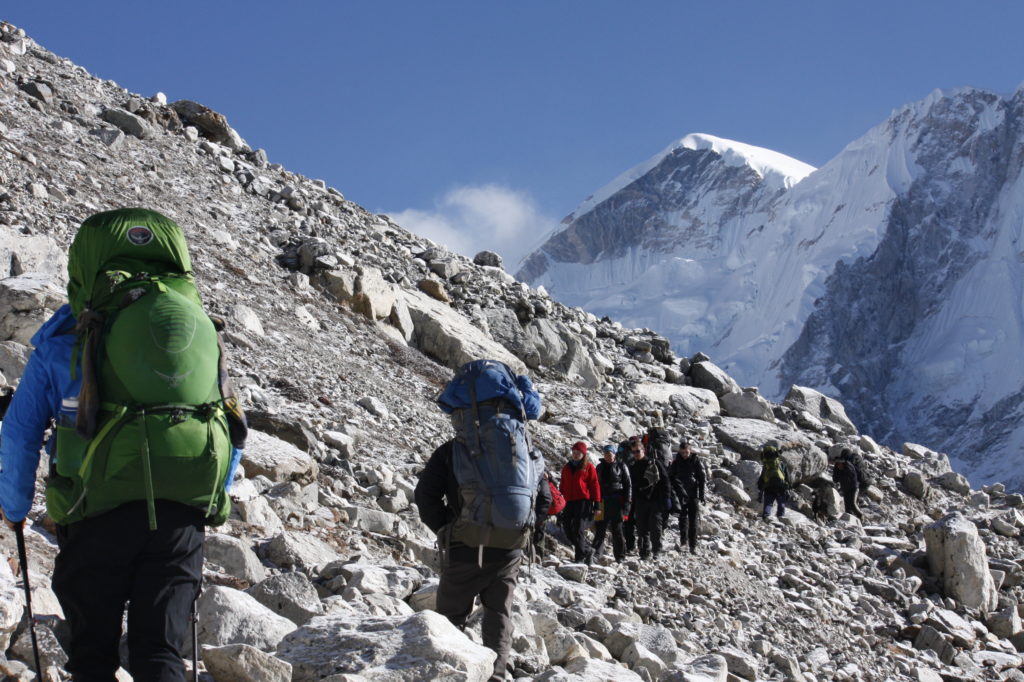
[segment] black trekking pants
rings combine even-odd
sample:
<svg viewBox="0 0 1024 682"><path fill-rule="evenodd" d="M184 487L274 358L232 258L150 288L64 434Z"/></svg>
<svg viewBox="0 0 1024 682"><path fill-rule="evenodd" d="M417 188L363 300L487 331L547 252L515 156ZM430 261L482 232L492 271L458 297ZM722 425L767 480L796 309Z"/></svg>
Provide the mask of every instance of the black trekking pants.
<svg viewBox="0 0 1024 682"><path fill-rule="evenodd" d="M699 530L698 526L699 508L699 501L695 498L690 498L687 502L683 503L679 516L680 543L688 545L691 550L695 549Z"/></svg>
<svg viewBox="0 0 1024 682"><path fill-rule="evenodd" d="M851 489L843 489L842 494L844 502L845 511L859 518L862 518L862 513L858 504L859 491L856 487Z"/></svg>
<svg viewBox="0 0 1024 682"><path fill-rule="evenodd" d="M659 501L648 501L635 503L634 510L636 517L636 526L639 555L641 559L645 559L651 554L657 556L662 550L661 534L662 530L661 525L662 506Z"/></svg>
<svg viewBox="0 0 1024 682"><path fill-rule="evenodd" d="M481 630L483 644L497 653L491 681L504 682L513 633L511 613L515 588L522 557L517 556L510 560L485 563L481 566L474 562L465 562L450 560L442 571L436 599L436 611L445 616L458 628L464 628L473 608L475 598L479 595L484 609Z"/></svg>
<svg viewBox="0 0 1024 682"><path fill-rule="evenodd" d="M128 603L128 626L129 671L136 682L184 682L185 668L180 653L189 633L192 605L198 594L202 576L204 527L202 511L173 502L156 501L157 530L149 531L145 501L128 503L100 515L57 528L59 551L55 561L52 585L71 628L68 669L76 682L111 682L120 663L119 654L123 612Z"/></svg>
<svg viewBox="0 0 1024 682"><path fill-rule="evenodd" d="M614 492L604 499L604 516L602 520L595 523L594 555L600 554L603 548L606 534L610 534L612 543L613 553L616 561L621 561L624 556L625 548L625 542L623 532L623 509L621 493Z"/></svg>
<svg viewBox="0 0 1024 682"><path fill-rule="evenodd" d="M592 552L586 527L590 517L586 511L593 504L587 500L573 500L568 502L561 515L561 519L567 538L574 550L574 561L579 562L588 560L592 554Z"/></svg>

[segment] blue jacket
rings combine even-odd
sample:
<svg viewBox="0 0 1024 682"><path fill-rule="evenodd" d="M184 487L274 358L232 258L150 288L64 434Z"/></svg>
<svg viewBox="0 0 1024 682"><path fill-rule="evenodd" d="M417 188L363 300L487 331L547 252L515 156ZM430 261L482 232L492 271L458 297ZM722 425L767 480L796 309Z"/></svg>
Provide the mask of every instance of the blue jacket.
<svg viewBox="0 0 1024 682"><path fill-rule="evenodd" d="M70 370L72 354L76 338L73 332L75 321L69 305L62 305L36 333L31 340L34 349L0 428L0 504L8 520L16 522L24 519L31 507L35 488L35 480L44 434L52 419L57 419L64 398L77 398L81 387L81 378L72 380ZM226 484L228 488L242 454L240 450L233 448L231 466ZM53 438L47 444L48 453L53 457Z"/></svg>

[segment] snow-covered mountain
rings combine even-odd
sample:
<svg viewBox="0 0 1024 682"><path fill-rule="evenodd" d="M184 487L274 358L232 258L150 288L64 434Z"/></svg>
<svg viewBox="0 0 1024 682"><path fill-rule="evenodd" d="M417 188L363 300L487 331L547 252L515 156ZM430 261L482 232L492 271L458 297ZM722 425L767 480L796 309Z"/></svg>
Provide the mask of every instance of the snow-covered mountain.
<svg viewBox="0 0 1024 682"><path fill-rule="evenodd" d="M949 452L977 482L999 479L1022 483L1024 363L1017 359L1024 330L1022 295L1024 245L1018 244L1024 219L1024 88L1009 97L974 89L941 92L901 109L817 170L775 152L704 135L689 135L595 193L563 221L565 226L525 261L519 276L570 304L666 334L680 353L704 351L741 380L776 398L793 382L816 387L841 398L854 420L888 442L916 440Z"/></svg>

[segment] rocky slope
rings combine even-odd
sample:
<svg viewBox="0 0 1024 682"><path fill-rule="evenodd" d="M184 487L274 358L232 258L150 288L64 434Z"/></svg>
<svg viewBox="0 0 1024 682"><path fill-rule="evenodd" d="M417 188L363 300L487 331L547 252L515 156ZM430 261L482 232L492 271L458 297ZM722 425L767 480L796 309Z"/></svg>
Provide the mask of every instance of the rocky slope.
<svg viewBox="0 0 1024 682"><path fill-rule="evenodd" d="M0 25L0 382L16 384L29 352L28 335L63 299L63 254L80 220L97 210L140 204L173 216L189 236L200 287L210 311L227 318L232 369L255 427L234 491L234 517L208 534L199 630L204 676L216 680L485 680L492 655L429 609L436 584L434 540L409 503L421 463L452 432L432 400L457 365L472 357L497 356L534 376L546 404L533 436L556 471L573 440L615 441L654 423L697 438L712 475L700 556L668 552L656 562L628 561L623 567L573 565L568 549L558 543L523 575L517 597L514 675L522 680L917 680L1020 679L1024 562L1020 542L1024 499L996 484L974 491L941 454L910 444L895 452L860 434L837 402L796 387L780 405L744 389L703 355L677 359L665 338L566 307L504 273L493 256L469 262L354 204L333 189L269 163L217 114L193 103L136 96L41 48L13 26ZM40 490L26 535L47 679L61 679L65 630L48 581L56 551ZM787 442L799 511L763 524L752 499L758 447L770 438ZM5 675L24 680L31 655L18 580L3 561L0 565L0 639ZM828 461L845 444L863 452L877 478L868 495L866 524L843 514L828 480ZM825 518L812 521L809 502L816 489L826 502ZM0 542L6 557L16 556L9 533Z"/></svg>
<svg viewBox="0 0 1024 682"><path fill-rule="evenodd" d="M977 483L1003 480L1014 489L1022 487L1017 456L1024 443L1024 428L1018 414L1024 371L1014 357L1024 330L1019 309L1022 273L1019 249L1024 132L1020 126L1024 89L1006 97L972 88L933 95L899 110L817 171L769 151L704 136L690 136L584 202L561 230L527 260L519 276L572 305L661 331L680 349L700 348L714 354L743 383L760 386L768 397L780 398L792 382L815 387L844 401L857 421L890 445L914 438L951 453L956 467Z"/></svg>

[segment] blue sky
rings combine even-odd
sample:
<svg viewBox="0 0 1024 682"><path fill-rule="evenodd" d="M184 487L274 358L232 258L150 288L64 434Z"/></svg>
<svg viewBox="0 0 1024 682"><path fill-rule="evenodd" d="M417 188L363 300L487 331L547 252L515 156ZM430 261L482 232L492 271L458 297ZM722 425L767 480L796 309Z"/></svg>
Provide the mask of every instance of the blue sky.
<svg viewBox="0 0 1024 682"><path fill-rule="evenodd" d="M489 246L514 259L594 190L689 132L704 132L775 150L819 166L898 107L927 95L931 90L969 85L1009 93L1024 81L1024 3L1004 1L779 1L637 2L530 0L507 2L476 0L240 2L181 0L172 4L106 0L101 4L67 0L49 0L7 5L0 17L21 27L47 48L135 92L196 100L224 113L247 141L293 171L324 180L372 211L387 211L405 225L468 253Z"/></svg>

